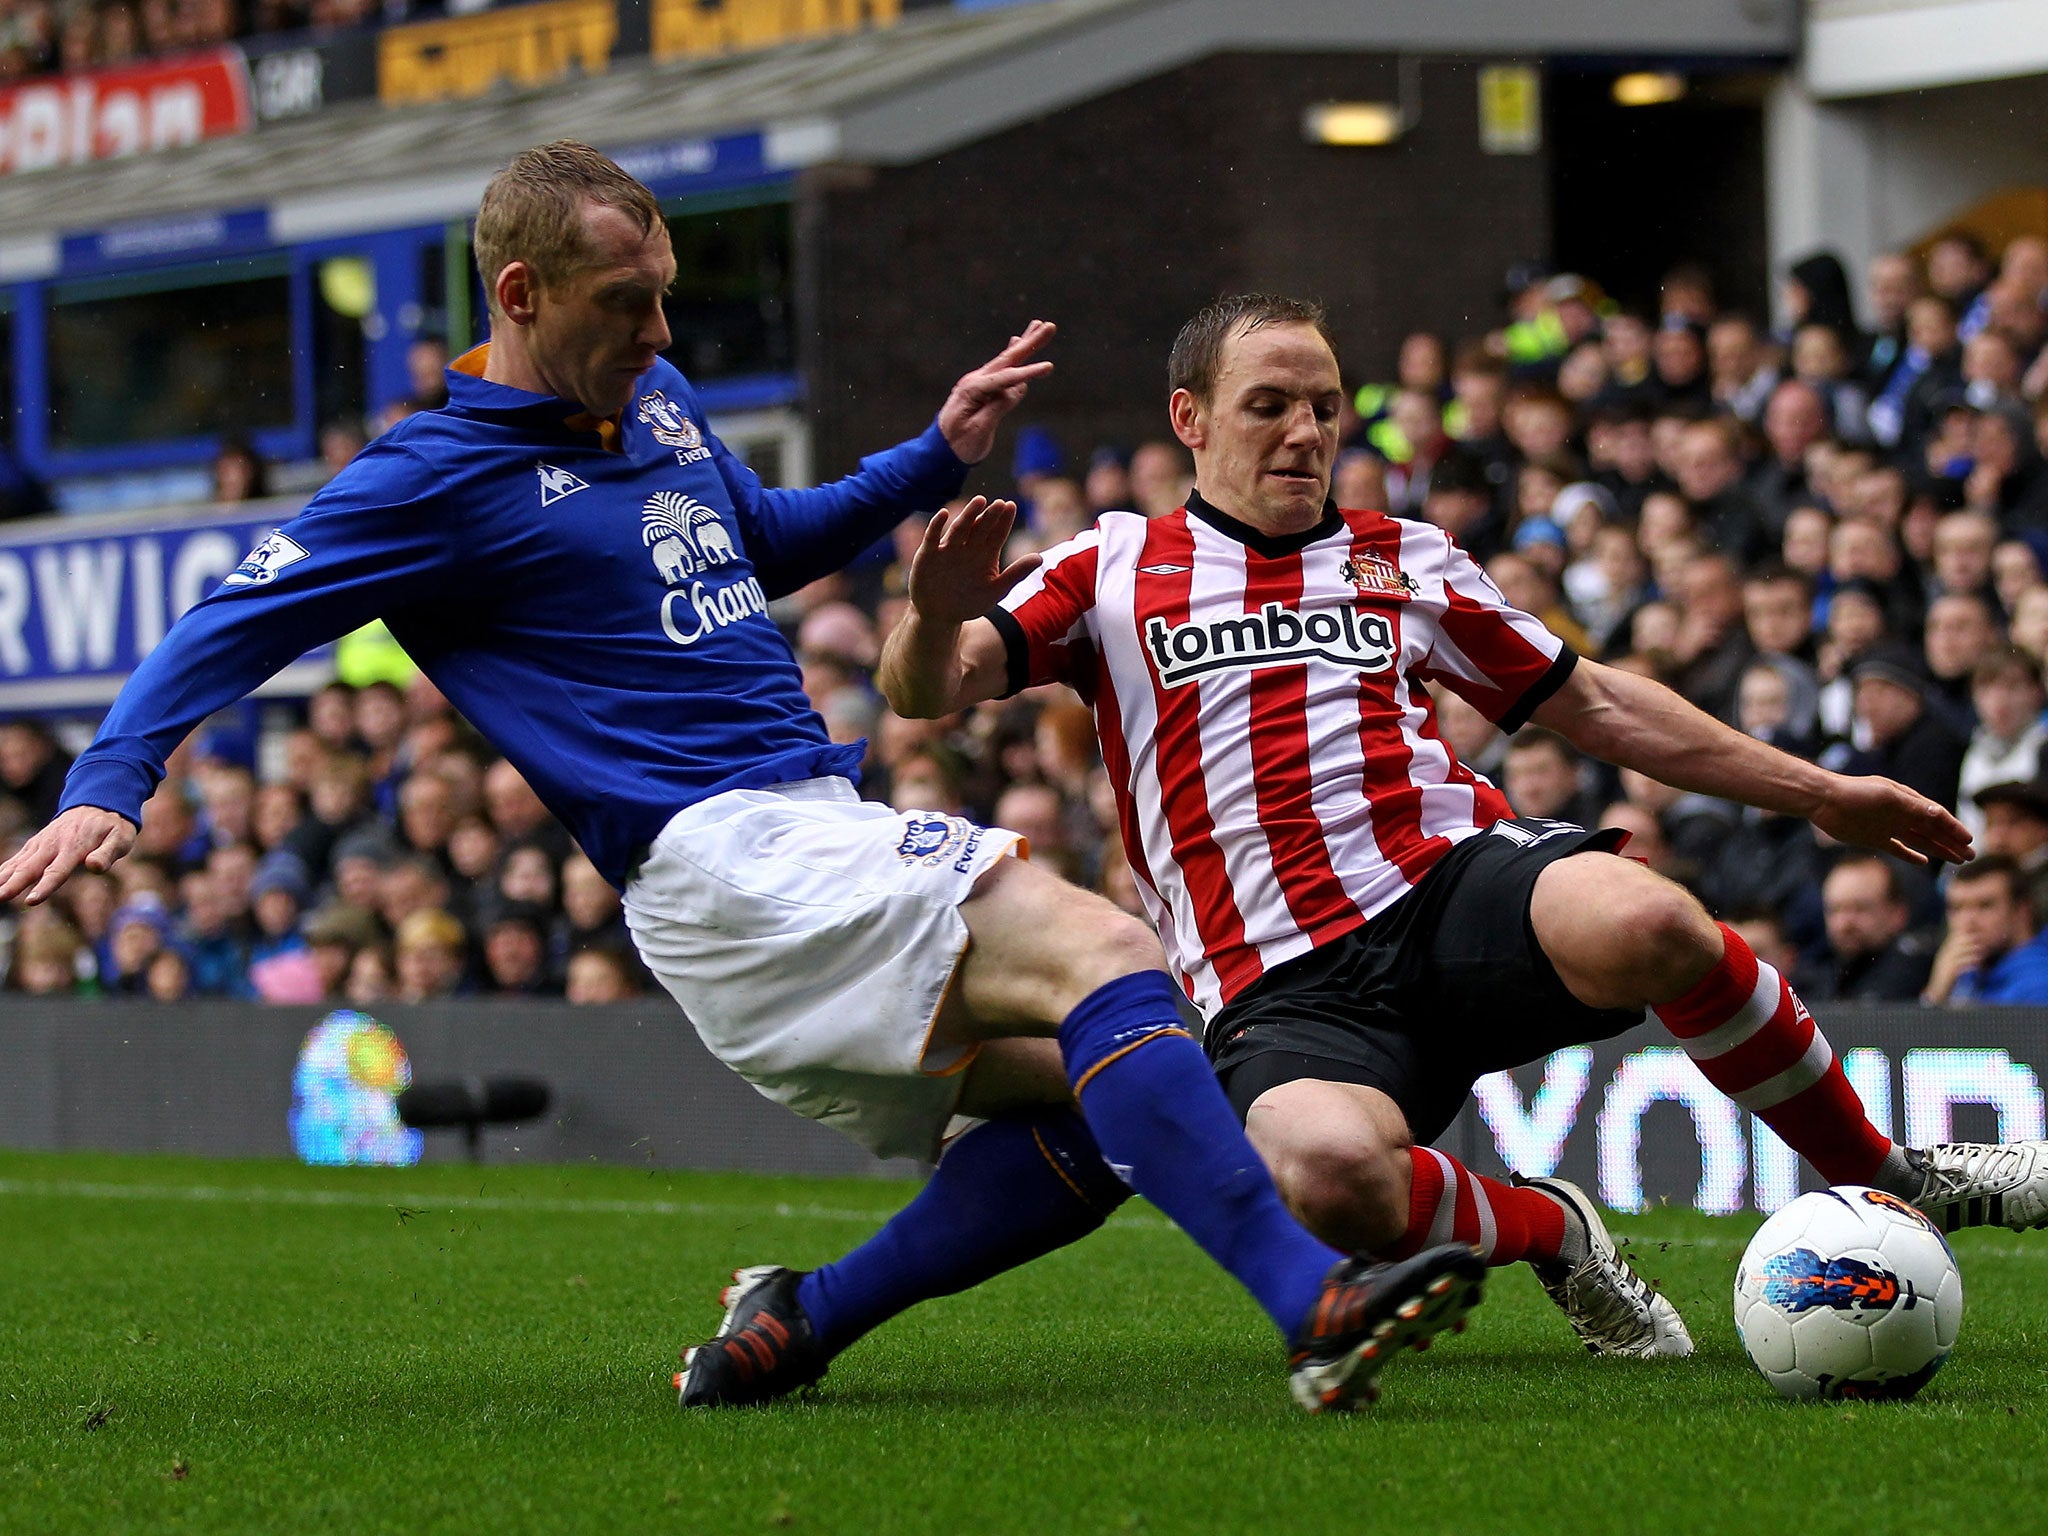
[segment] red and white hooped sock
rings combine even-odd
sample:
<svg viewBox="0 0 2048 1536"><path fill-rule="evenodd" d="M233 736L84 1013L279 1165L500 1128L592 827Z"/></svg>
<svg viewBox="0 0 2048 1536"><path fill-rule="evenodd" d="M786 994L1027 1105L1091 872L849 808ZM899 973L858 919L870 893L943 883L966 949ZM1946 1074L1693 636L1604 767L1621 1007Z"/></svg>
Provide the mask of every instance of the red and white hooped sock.
<svg viewBox="0 0 2048 1536"><path fill-rule="evenodd" d="M1408 1227L1399 1241L1380 1255L1392 1259L1404 1258L1429 1247L1460 1240L1476 1247L1490 1266L1525 1261L1543 1262L1558 1259L1566 1234L1565 1210L1557 1201L1535 1190L1515 1187L1470 1171L1454 1158L1429 1147L1412 1148L1411 1206Z"/></svg>
<svg viewBox="0 0 2048 1536"><path fill-rule="evenodd" d="M1909 1169L1902 1150L1871 1122L1824 1036L1780 973L1754 955L1742 937L1723 924L1724 956L1710 973L1681 997L1652 1009L1712 1085L1760 1118L1832 1184L1893 1182Z"/></svg>

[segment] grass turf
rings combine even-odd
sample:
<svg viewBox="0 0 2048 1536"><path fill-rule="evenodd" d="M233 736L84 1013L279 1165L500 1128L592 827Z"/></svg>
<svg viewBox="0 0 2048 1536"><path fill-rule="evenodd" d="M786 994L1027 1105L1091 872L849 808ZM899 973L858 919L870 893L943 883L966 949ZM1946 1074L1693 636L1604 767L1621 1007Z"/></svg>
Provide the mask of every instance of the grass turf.
<svg viewBox="0 0 2048 1536"><path fill-rule="evenodd" d="M1618 1222L1689 1319L1700 1356L1666 1366L1593 1361L1581 1352L1525 1270L1498 1272L1469 1332L1390 1369L1381 1405L1354 1418L1309 1419L1289 1408L1276 1341L1256 1309L1155 1214L1123 1215L1087 1243L891 1324L844 1356L817 1397L757 1411L681 1415L669 1384L676 1348L715 1325L717 1282L740 1262L819 1263L861 1238L906 1196L903 1185L586 1169L309 1170L277 1163L0 1154L0 1532L1226 1532L2022 1532L2047 1522L2041 1375L2048 1235L1966 1234L1957 1245L1970 1290L1962 1344L1916 1404L1797 1406L1778 1401L1742 1358L1728 1313L1733 1263L1753 1223L1663 1212Z"/></svg>

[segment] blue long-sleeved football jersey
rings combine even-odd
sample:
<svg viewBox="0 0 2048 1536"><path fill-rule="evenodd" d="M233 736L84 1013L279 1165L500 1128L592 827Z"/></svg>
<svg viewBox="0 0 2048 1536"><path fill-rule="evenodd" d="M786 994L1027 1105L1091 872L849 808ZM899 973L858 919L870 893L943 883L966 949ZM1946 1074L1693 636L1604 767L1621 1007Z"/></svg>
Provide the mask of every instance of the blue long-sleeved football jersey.
<svg viewBox="0 0 2048 1536"><path fill-rule="evenodd" d="M379 439L179 621L133 675L67 780L62 806L96 805L137 821L170 752L204 717L243 696L301 654L378 616L453 704L509 758L614 885L677 809L723 791L835 774L856 777L860 747L833 744L803 693L793 654L766 612L767 601L842 566L909 512L933 509L958 492L966 472L935 424L918 438L865 460L854 476L810 490L770 490L708 432L692 386L665 361L642 377L616 428L591 421L574 403L483 381L479 348L450 368L450 405L412 417Z"/></svg>

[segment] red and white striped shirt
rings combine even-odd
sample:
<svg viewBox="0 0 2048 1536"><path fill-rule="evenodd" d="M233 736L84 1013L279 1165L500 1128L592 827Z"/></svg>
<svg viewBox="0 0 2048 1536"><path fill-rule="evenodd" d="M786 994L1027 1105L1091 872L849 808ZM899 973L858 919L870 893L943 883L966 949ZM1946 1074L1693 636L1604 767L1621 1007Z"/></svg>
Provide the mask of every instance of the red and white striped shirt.
<svg viewBox="0 0 2048 1536"><path fill-rule="evenodd" d="M1331 511L1313 531L1273 539L1190 497L1189 507L1157 520L1119 512L1055 550L990 616L1009 647L1009 688L1068 682L1092 703L1136 882L1191 999L1209 1015L1273 967L1362 924L1398 899L1454 844L1513 813L1487 778L1462 766L1440 736L1425 680L1439 681L1510 731L1562 684L1576 657L1534 618L1517 610L1441 529L1368 511Z"/></svg>

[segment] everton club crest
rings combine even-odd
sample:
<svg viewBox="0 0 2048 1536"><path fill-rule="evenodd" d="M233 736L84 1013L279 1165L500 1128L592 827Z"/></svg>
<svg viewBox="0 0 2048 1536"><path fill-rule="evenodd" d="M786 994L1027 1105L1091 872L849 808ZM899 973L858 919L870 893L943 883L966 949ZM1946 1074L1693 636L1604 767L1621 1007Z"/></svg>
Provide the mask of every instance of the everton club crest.
<svg viewBox="0 0 2048 1536"><path fill-rule="evenodd" d="M679 462L688 463L711 457L700 428L657 389L642 396L638 405L638 418L649 427L655 440L676 450Z"/></svg>
<svg viewBox="0 0 2048 1536"><path fill-rule="evenodd" d="M1340 568L1340 575L1367 595L1405 601L1419 596L1419 585L1414 577L1383 556L1368 553L1347 558Z"/></svg>

